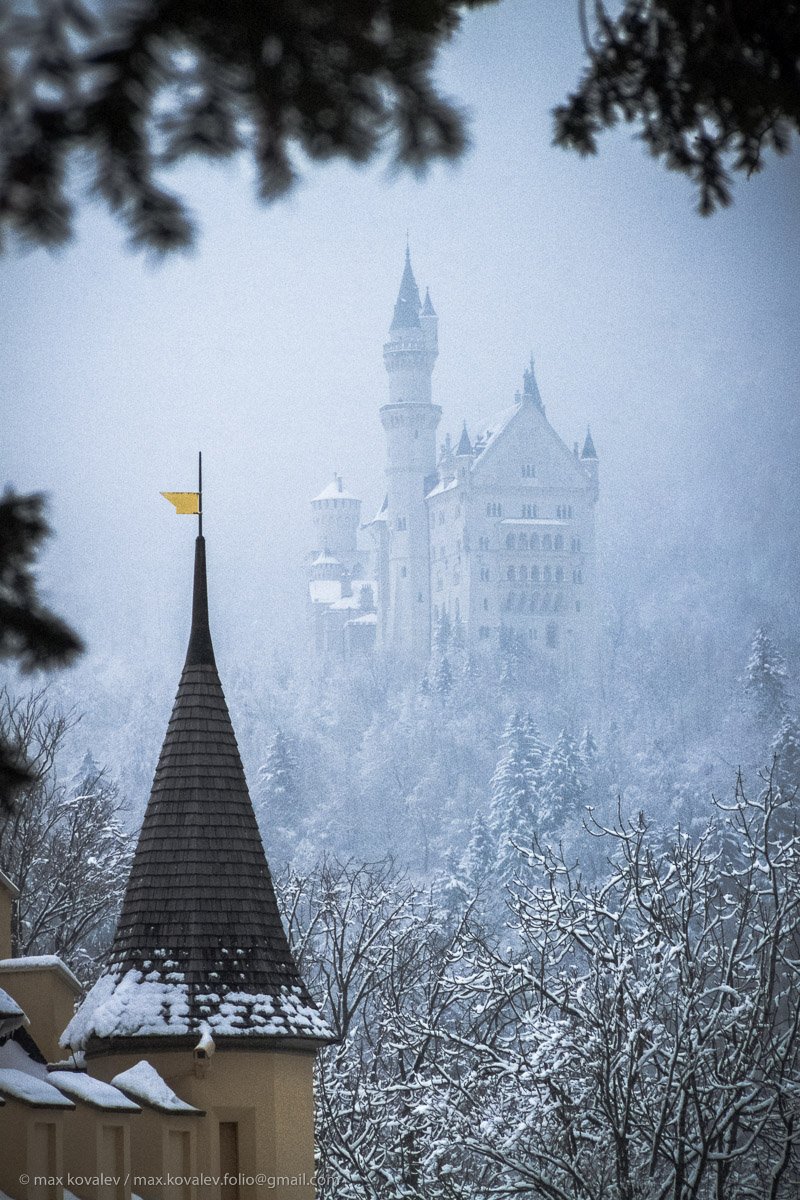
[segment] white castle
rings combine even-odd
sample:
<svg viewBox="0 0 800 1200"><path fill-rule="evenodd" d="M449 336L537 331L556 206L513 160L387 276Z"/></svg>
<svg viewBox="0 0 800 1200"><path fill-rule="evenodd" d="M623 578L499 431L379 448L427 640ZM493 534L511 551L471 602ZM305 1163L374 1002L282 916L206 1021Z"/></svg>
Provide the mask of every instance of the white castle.
<svg viewBox="0 0 800 1200"><path fill-rule="evenodd" d="M399 659L426 663L436 629L445 621L471 649L490 648L512 634L572 674L593 674L596 638L595 508L598 496L598 459L589 430L580 453L576 442L571 452L548 422L531 364L513 404L469 438L466 423L455 448L447 435L437 457L436 434L442 411L432 400L432 373L438 353L438 319L428 291L422 304L408 253L384 355L389 384L389 400L379 410L386 437L386 497L375 519L361 525L361 501L346 491L339 476L311 502L315 536L309 560L308 598L313 642L319 656L347 659L379 648Z"/></svg>

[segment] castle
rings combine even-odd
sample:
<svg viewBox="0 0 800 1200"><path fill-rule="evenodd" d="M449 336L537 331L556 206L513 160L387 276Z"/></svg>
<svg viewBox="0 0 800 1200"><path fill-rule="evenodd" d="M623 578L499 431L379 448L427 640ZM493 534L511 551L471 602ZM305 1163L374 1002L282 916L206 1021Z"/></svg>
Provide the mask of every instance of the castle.
<svg viewBox="0 0 800 1200"><path fill-rule="evenodd" d="M315 542L308 561L308 598L313 644L318 656L346 659L379 648L402 660L424 663L429 658L433 635L444 621L472 650L490 649L509 635L542 652L563 671L585 677L593 674L596 616L595 509L598 497L598 459L590 432L571 452L548 422L531 363L513 405L470 435L465 422L456 446L447 435L437 456L436 435L442 412L432 399L432 375L438 352L438 319L428 291L422 303L408 251L384 355L389 385L389 400L379 410L386 437L386 496L376 517L362 525L360 500L346 490L339 476L311 502Z"/></svg>

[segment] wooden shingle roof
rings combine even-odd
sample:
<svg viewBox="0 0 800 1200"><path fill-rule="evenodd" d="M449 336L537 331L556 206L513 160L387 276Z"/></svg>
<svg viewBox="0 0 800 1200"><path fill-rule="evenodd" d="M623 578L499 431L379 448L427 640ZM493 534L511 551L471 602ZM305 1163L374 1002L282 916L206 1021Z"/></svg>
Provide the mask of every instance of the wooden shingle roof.
<svg viewBox="0 0 800 1200"><path fill-rule="evenodd" d="M177 1036L183 1040L208 1030L214 1038L254 1036L327 1040L327 1029L301 979L284 932L229 713L217 671L209 627L204 538L196 538L192 626L187 655L146 810L106 973L94 987L63 1037L64 1043L102 1052L102 1043L135 1037Z"/></svg>

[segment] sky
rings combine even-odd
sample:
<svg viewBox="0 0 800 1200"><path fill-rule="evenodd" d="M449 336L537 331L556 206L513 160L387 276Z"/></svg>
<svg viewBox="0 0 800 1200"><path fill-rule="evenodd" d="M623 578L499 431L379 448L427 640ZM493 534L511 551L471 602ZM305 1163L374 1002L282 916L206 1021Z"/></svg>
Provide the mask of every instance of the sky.
<svg viewBox="0 0 800 1200"><path fill-rule="evenodd" d="M650 158L628 129L602 137L599 156L586 161L551 146L551 111L578 79L582 53L574 6L504 0L498 6L467 14L461 32L441 57L440 80L469 110L472 149L457 166L437 166L422 180L391 176L383 162L358 170L343 164L311 168L291 198L266 208L256 203L247 161L182 169L171 180L187 197L201 230L195 251L155 264L127 250L124 231L99 207L84 207L74 241L59 253L11 251L0 264L2 340L0 399L4 416L0 474L17 488L47 491L56 535L43 559L41 581L53 605L80 629L88 644L87 668L106 662L174 661L177 679L188 621L193 521L176 517L158 492L194 488L197 449L204 451L204 502L215 640L229 657L259 655L300 635L303 557L311 539L309 501L339 470L370 516L382 500L383 434L377 413L387 394L382 355L408 236L418 283L429 286L440 320L434 399L444 408L440 434L471 426L509 405L531 352L549 418L569 445L591 427L602 465L601 525L614 572L631 552L646 576L647 548L697 537L735 590L742 586L780 622L783 600L798 591L796 496L798 482L799 163L798 151L735 186L735 206L708 219L698 217L691 185Z"/></svg>

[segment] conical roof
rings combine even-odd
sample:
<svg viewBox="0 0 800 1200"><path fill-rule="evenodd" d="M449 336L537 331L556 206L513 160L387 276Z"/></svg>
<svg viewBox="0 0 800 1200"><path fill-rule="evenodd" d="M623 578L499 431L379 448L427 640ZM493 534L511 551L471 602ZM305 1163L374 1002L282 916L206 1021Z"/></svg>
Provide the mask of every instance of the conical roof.
<svg viewBox="0 0 800 1200"><path fill-rule="evenodd" d="M420 309L420 300L418 288L412 271L409 248L407 248L404 268L397 300L395 305L393 319L390 327L390 331L401 329L421 328L419 317Z"/></svg>
<svg viewBox="0 0 800 1200"><path fill-rule="evenodd" d="M431 300L429 288L426 288L425 299L422 308L422 315L427 316L437 316Z"/></svg>
<svg viewBox="0 0 800 1200"><path fill-rule="evenodd" d="M597 455L590 430L587 427L587 432L581 456L584 459L597 459Z"/></svg>
<svg viewBox="0 0 800 1200"><path fill-rule="evenodd" d="M209 626L204 538L196 538L192 623L188 650L151 791L106 972L91 991L63 1036L64 1045L87 1046L91 1053L117 1048L120 1040L160 1037L187 1041L208 1030L215 1040L231 1038L308 1039L318 1042L331 1036L301 979L286 938L225 698L217 671Z"/></svg>
<svg viewBox="0 0 800 1200"><path fill-rule="evenodd" d="M460 456L472 454L472 447L467 430L466 422L465 421L457 448L456 454Z"/></svg>

